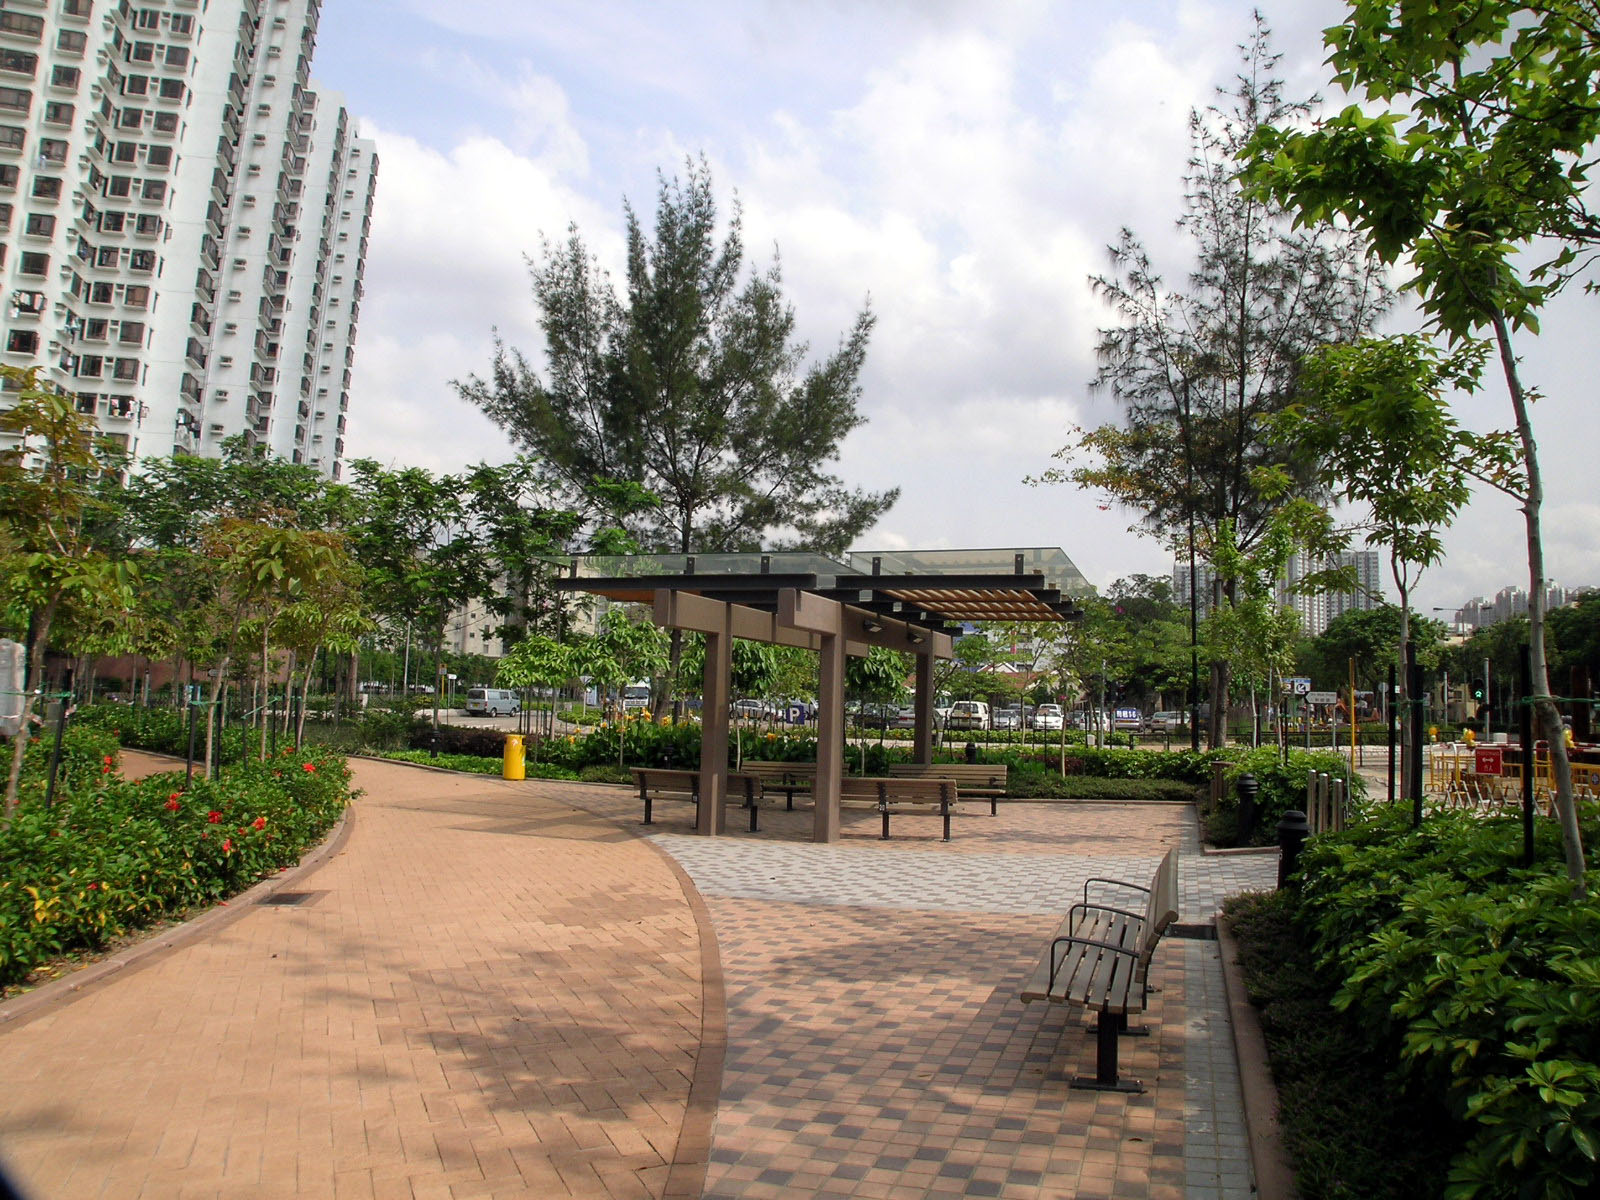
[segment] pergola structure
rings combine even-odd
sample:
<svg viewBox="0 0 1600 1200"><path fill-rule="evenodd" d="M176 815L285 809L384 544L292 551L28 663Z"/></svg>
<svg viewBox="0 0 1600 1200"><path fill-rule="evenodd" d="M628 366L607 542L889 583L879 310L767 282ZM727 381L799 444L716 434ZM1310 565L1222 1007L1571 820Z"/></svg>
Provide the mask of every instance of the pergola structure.
<svg viewBox="0 0 1600 1200"><path fill-rule="evenodd" d="M844 762L844 666L846 655L863 656L874 646L915 654L915 760L932 762L934 722L933 662L952 657L952 644L963 623L977 621L1045 622L1071 620L1081 615L1071 596L1087 591L1087 583L1061 549L1037 548L1020 550L855 553L845 562L810 554L647 556L598 556L574 560L561 589L600 595L611 601L649 606L657 626L705 635L698 833L710 836L726 830L727 758L732 638L807 648L819 655L817 772L814 793L814 841L831 843L840 837L840 783Z"/></svg>

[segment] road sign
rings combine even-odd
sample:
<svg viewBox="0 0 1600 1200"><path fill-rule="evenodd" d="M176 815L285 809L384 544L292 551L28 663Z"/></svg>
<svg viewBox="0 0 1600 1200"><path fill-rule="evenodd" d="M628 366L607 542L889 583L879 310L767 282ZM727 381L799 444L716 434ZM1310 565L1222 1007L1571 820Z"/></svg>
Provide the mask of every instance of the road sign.
<svg viewBox="0 0 1600 1200"><path fill-rule="evenodd" d="M1308 691L1305 695L1306 702L1316 705L1330 705L1338 702L1338 693L1331 691Z"/></svg>
<svg viewBox="0 0 1600 1200"><path fill-rule="evenodd" d="M1477 747L1475 751L1475 773L1480 775L1497 776L1502 776L1504 772L1504 750L1500 747Z"/></svg>
<svg viewBox="0 0 1600 1200"><path fill-rule="evenodd" d="M1287 681L1290 691L1295 695L1304 696L1311 692L1311 679L1304 677L1291 677Z"/></svg>

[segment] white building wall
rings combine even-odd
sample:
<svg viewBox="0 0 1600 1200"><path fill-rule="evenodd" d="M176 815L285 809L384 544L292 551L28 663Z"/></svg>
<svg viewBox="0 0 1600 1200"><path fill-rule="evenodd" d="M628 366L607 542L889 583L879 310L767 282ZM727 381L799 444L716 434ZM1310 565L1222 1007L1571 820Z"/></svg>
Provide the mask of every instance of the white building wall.
<svg viewBox="0 0 1600 1200"><path fill-rule="evenodd" d="M81 408L138 457L185 452L217 454L224 439L237 434L337 477L366 232L335 247L354 190L357 224L369 213L377 159L336 102L320 107L308 76L321 0L5 0L0 16L0 292L6 318L0 361L17 366L43 365L46 379L79 395ZM332 356L331 384L323 416L317 416L317 377ZM341 310L330 331L324 304L337 292ZM281 378L286 357L296 369L287 394ZM307 185L320 188L307 215Z"/></svg>

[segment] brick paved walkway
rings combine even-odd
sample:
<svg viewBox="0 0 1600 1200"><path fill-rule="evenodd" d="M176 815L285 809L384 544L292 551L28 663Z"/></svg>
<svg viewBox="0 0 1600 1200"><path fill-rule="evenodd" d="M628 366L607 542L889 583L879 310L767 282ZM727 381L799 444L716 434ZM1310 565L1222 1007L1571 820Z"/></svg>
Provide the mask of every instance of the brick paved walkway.
<svg viewBox="0 0 1600 1200"><path fill-rule="evenodd" d="M1184 922L1208 921L1221 894L1271 882L1271 857L1202 858L1185 806L1023 803L962 813L953 843L939 841L937 818L896 818L894 841L880 842L874 813L849 813L841 844L809 844L810 812L763 811L763 832L688 837L690 806L665 805L656 829L640 829L638 800L620 789L462 777L361 762L355 827L346 849L298 887L312 894L302 907L253 907L230 925L0 1032L0 1149L38 1197L360 1196L681 1197L737 1198L1248 1197L1240 1101L1215 942L1169 938L1156 960L1148 1037L1124 1041L1122 1069L1150 1086L1141 1097L1068 1091L1069 1077L1093 1072L1094 1044L1079 1015L1016 1001L1020 983L1086 874L1148 874L1168 845L1181 847Z"/></svg>
<svg viewBox="0 0 1600 1200"><path fill-rule="evenodd" d="M701 967L697 926L675 871L649 845L557 800L550 788L358 762L356 780L365 789L346 850L306 882L313 898L302 907L259 907L211 938L183 947L0 1036L0 1149L40 1200L81 1197L660 1196L680 1132L701 1036Z"/></svg>

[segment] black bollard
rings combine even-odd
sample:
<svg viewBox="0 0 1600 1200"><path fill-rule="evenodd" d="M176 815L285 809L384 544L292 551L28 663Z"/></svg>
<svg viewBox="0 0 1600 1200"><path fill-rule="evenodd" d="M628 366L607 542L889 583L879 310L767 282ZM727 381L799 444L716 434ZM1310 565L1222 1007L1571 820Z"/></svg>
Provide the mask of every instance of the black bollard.
<svg viewBox="0 0 1600 1200"><path fill-rule="evenodd" d="M965 746L965 759L968 764L975 764L978 762L978 749L974 742L969 741Z"/></svg>
<svg viewBox="0 0 1600 1200"><path fill-rule="evenodd" d="M1278 888L1288 886L1290 876L1296 868L1299 856L1309 835L1309 826L1306 814L1298 810L1287 810L1277 826L1278 842L1281 851L1278 878Z"/></svg>
<svg viewBox="0 0 1600 1200"><path fill-rule="evenodd" d="M1257 800L1259 785L1253 774L1247 772L1240 775L1236 783L1236 790L1239 802L1237 844L1242 846L1250 844L1257 818Z"/></svg>

